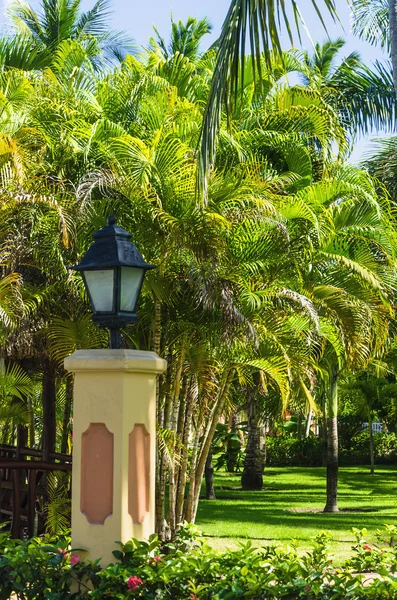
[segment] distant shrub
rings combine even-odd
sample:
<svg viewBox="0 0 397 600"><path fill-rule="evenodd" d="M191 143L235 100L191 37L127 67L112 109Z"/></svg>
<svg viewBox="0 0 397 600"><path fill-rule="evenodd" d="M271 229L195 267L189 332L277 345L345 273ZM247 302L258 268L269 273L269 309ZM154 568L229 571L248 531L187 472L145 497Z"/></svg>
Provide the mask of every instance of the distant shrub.
<svg viewBox="0 0 397 600"><path fill-rule="evenodd" d="M370 463L370 450L369 431L365 430L355 435L351 440L349 448L345 448L341 445L339 453L340 465L361 465ZM374 434L375 464L393 464L397 463L397 437L395 433L382 432Z"/></svg>
<svg viewBox="0 0 397 600"><path fill-rule="evenodd" d="M268 437L266 441L267 466L305 466L314 467L322 465L322 446L323 442L321 437L312 435L308 438L300 439L287 436L280 435L275 437ZM349 440L348 446L341 440L339 446L339 463L345 466L366 465L370 462L369 439L369 432L365 430L358 433ZM374 434L375 464L397 464L397 436L393 433L384 432Z"/></svg>
<svg viewBox="0 0 397 600"><path fill-rule="evenodd" d="M321 466L322 462L322 438L311 435L307 438L300 439L284 436L269 437L266 441L266 461L268 466Z"/></svg>

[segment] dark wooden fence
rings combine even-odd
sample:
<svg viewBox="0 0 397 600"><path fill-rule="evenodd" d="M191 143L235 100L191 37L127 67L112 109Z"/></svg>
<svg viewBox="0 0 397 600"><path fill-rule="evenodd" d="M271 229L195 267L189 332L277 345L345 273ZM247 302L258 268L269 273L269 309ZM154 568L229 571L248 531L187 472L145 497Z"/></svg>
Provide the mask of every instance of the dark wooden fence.
<svg viewBox="0 0 397 600"><path fill-rule="evenodd" d="M44 527L43 510L48 498L46 479L46 473L57 471L70 471L72 467L71 455L50 452L48 461L43 461L43 452L23 447L0 445L0 522L11 521L11 534L13 538L32 537L35 533L42 534Z"/></svg>

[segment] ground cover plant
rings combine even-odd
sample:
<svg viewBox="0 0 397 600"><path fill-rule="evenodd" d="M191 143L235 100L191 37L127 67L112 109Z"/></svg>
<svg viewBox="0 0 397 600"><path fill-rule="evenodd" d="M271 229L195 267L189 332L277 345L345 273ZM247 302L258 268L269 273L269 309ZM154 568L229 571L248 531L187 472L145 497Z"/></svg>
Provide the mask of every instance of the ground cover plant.
<svg viewBox="0 0 397 600"><path fill-rule="evenodd" d="M372 531L382 528L385 523L397 523L397 468L390 466L378 466L375 475L371 476L368 467L341 467L339 484L340 512L333 514L322 513L325 494L325 469L304 467L270 468L265 472L263 491L242 491L240 476L218 471L215 476L215 489L217 500L200 502L196 521L209 544L217 548L236 547L237 543L250 539L256 545L277 543L284 546L295 540L298 547L305 551L309 548L314 537L324 530L329 531L332 539L331 548L338 562L351 557L351 547L355 539L352 528L361 529L366 527ZM304 512L315 509L319 512Z"/></svg>

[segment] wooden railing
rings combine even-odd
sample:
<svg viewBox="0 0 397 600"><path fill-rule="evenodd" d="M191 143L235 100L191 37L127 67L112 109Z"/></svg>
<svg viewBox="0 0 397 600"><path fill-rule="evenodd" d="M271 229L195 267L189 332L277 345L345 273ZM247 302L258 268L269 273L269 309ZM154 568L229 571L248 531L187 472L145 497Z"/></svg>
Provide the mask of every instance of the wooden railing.
<svg viewBox="0 0 397 600"><path fill-rule="evenodd" d="M35 527L36 514L41 516L41 511L36 510L41 497L43 507L48 496L45 473L57 471L70 471L72 467L71 455L56 453L51 453L48 461L42 460L42 452L24 447L17 447L0 445L0 522L11 520L11 535L15 538L20 538L24 535L31 537L37 533L42 533L43 527L43 522L39 522L37 527Z"/></svg>

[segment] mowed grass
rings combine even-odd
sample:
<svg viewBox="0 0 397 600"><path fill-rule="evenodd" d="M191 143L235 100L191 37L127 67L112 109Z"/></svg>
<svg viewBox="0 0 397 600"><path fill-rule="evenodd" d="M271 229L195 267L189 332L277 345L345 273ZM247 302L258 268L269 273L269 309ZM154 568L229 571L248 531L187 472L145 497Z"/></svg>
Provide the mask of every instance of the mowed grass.
<svg viewBox="0 0 397 600"><path fill-rule="evenodd" d="M386 524L397 524L397 467L383 466L377 468L373 477L365 467L355 467L341 468L339 478L339 508L361 510L366 512L341 512L337 514L327 514L320 512L291 512L291 509L323 509L325 502L325 468L282 468L268 469L264 478L264 489L258 493L239 490L241 476L220 472L216 474L215 481L216 501L200 500L196 522L209 545L219 549L234 548L240 543L251 539L254 545L276 544L286 547L294 539L303 551L310 548L316 535L323 530L330 531L333 540L331 548L337 563L351 555L351 547L355 540L351 528L367 528L370 535Z"/></svg>

